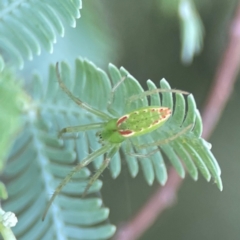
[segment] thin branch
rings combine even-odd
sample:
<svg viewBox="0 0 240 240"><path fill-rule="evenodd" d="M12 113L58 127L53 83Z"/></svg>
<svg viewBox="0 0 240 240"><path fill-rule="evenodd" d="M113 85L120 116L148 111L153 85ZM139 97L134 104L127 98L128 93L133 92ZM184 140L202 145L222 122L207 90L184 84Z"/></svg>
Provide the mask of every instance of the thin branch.
<svg viewBox="0 0 240 240"><path fill-rule="evenodd" d="M240 3L235 16L231 25L229 37L229 42L218 68L212 87L203 110L203 124L204 126L203 137L207 138L210 136L214 129L232 92L233 87L238 73L240 62ZM177 192L183 181L177 174L173 168L171 167L168 180L165 186L159 188L156 192L139 211L134 218L120 228L116 234L114 240L133 240L137 239L149 228L165 209L171 206L176 198Z"/></svg>
<svg viewBox="0 0 240 240"><path fill-rule="evenodd" d="M233 87L236 80L239 69L240 59L240 4L239 4L235 17L230 27L230 36L228 45L221 62L217 70L215 78L210 92L208 97L202 114L204 127L203 134L204 137L207 138L210 136L216 125L229 98L232 93Z"/></svg>

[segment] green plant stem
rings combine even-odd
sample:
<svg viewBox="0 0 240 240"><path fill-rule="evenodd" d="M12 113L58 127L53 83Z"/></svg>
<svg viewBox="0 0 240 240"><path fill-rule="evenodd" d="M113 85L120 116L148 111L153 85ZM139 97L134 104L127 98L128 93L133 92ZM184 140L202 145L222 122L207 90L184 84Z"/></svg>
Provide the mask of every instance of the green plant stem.
<svg viewBox="0 0 240 240"><path fill-rule="evenodd" d="M16 238L13 233L10 227L5 227L2 223L2 217L5 212L0 208L0 231L2 236L4 240L16 240Z"/></svg>
<svg viewBox="0 0 240 240"><path fill-rule="evenodd" d="M4 240L16 240L16 238L13 233L11 229L11 228L3 226L3 224L0 224L0 231Z"/></svg>

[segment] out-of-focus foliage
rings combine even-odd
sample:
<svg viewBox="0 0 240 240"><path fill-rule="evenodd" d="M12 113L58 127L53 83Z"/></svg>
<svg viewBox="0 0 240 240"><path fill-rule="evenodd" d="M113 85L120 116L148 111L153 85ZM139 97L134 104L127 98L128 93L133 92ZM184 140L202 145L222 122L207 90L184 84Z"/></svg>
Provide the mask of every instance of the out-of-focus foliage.
<svg viewBox="0 0 240 240"><path fill-rule="evenodd" d="M0 72L0 135L0 171L2 171L5 164L6 158L8 153L17 134L21 129L22 125L21 116L24 111L28 108L29 104L29 99L26 93L22 90L19 79L16 79L12 72L6 68ZM0 208L0 231L4 239L5 240L15 240L15 237L12 232L8 225L8 221L11 221L11 217L8 212L6 216L5 212ZM5 185L0 181L0 199L6 200L8 196ZM10 226L16 226L14 224Z"/></svg>
<svg viewBox="0 0 240 240"><path fill-rule="evenodd" d="M64 33L63 20L69 25L75 28L76 24L76 18L80 17L79 9L82 4L81 0L75 0L67 1L69 0L36 1L32 0L28 1L21 0L19 1L0 1L0 46L2 52L4 52L4 56L10 64L17 66L21 69L23 68L25 58L32 60L34 54L40 55L42 46L46 50L51 53L53 52L53 44L56 43L56 32L63 37ZM3 69L3 62L1 57L0 64L0 69Z"/></svg>
<svg viewBox="0 0 240 240"><path fill-rule="evenodd" d="M181 59L182 63L187 65L191 64L195 55L199 54L202 49L203 45L204 27L201 19L197 10L195 6L194 0L157 0L159 3L159 8L161 12L166 14L173 18L178 15L179 17L181 36L178 38L181 38Z"/></svg>
<svg viewBox="0 0 240 240"><path fill-rule="evenodd" d="M237 1L233 0L199 0L191 1L195 6L189 10L195 19L199 12L204 23L205 32L204 47L201 53L189 67L183 67L179 60L182 46L180 45L181 35L179 25L182 21L179 16L180 0L155 0L145 1L133 0L113 1L105 0L99 1L85 0L81 12L83 18L78 19L76 29L71 29L68 23L65 27L65 36L62 40L56 33L56 44L51 55L41 46L41 56L36 57L37 52L32 52L33 61L24 62L25 67L22 73L25 81L24 85L27 89L31 89L27 81L31 78L33 70L39 72L43 80L47 79L47 70L50 62L55 64L57 61L66 60L73 65L73 59L79 56L87 57L102 68L109 62L125 66L136 78L142 80L143 86L148 78L154 79L158 85L158 80L164 77L168 79L172 87L186 90L194 93L198 106L203 103L215 70L226 44L229 27ZM178 205L165 213L163 218L158 220L155 224L142 238L156 240L163 238L167 240L173 240L181 238L188 240L237 239L240 234L238 224L239 220L239 195L237 191L236 180L239 176L239 134L238 123L239 115L237 110L239 104L237 95L238 83L231 101L211 141L214 145L212 150L219 160L223 172L225 188L224 192L220 194L210 185L201 180L196 183L186 180L178 198ZM132 181L122 174L114 181L110 181L107 170L103 175L105 187L103 191L105 197L104 201L111 210L111 219L115 223L120 223L132 213L138 210L152 191L152 188L147 187L140 172L139 177ZM0 49L5 61L16 66L20 63L19 58L12 58L1 45ZM9 209L16 208L15 204L24 203L24 201L20 196L20 192L26 191L26 188L9 197L15 201L9 205ZM21 233L20 240L28 230L29 222L37 223L41 216L39 212L39 219L34 218L29 219L25 218L26 227ZM199 32L186 22L186 26L196 35L185 35L193 40ZM95 209L103 210L101 198L96 198ZM38 165L32 166L36 170L32 175L28 175L33 183L38 173ZM11 18L11 6L10 11L0 11L4 16L5 20ZM15 3L26 2L25 1L0 1L14 7ZM12 50L16 53L16 47L22 43L10 38L8 40L17 44ZM5 64L0 55L0 70L4 70ZM7 111L0 106L0 116ZM199 46L202 40L198 38L195 46ZM57 228L62 229L62 225L52 224ZM194 45L190 42L190 49L194 50ZM194 57L194 51L186 56ZM52 233L50 231L46 233L46 238ZM122 46L121 51L117 51L118 46ZM29 201L24 207L29 209ZM26 28L21 25L19 31ZM66 203L60 197L59 202ZM79 124L80 119L74 120ZM29 55L22 55L23 59ZM22 52L25 48L17 50ZM31 165L32 161L25 163ZM2 34L1 41L5 38ZM231 144L226 140L231 139ZM35 205L37 210L40 205ZM36 237L31 232L31 237ZM28 0L28 4L34 2ZM124 164L121 171L124 172ZM40 3L45 1L34 1ZM75 3L79 1L71 0ZM12 188L16 188L13 183Z"/></svg>
<svg viewBox="0 0 240 240"><path fill-rule="evenodd" d="M6 200L8 197L7 189L6 188L3 182L0 182L0 199Z"/></svg>
<svg viewBox="0 0 240 240"><path fill-rule="evenodd" d="M193 1L189 0L181 0L179 4L179 15L181 22L180 21L181 29L181 38L182 46L181 55L181 59L184 64L189 64L192 62L194 55L195 55L199 54L202 49L203 42L204 28L202 22L198 13L194 5Z"/></svg>
<svg viewBox="0 0 240 240"><path fill-rule="evenodd" d="M4 161L12 143L17 134L20 130L21 126L21 113L24 111L28 104L28 97L23 91L20 84L19 79L16 79L12 72L8 69L3 70L5 71L0 72L0 129L1 136L0 147L0 170L2 170L5 163Z"/></svg>
<svg viewBox="0 0 240 240"><path fill-rule="evenodd" d="M36 57L30 62L26 62L25 66L21 73L23 74L26 80L30 81L31 75L28 73L33 71L33 69L40 73L43 79L47 79L48 73L48 66L59 61L66 60L72 65L74 64L74 60L79 56L90 59L96 64L101 67L106 67L109 62L115 62L121 55L119 40L117 36L118 30L114 28L113 22L110 20L104 3L100 1L93 1L84 1L83 6L84 11L81 9L81 18L76 19L76 28L65 26L64 31L65 33L64 38L57 37L57 41L54 47L54 53L50 54L43 49L40 56Z"/></svg>
<svg viewBox="0 0 240 240"><path fill-rule="evenodd" d="M50 66L48 79L44 81L48 84L46 88L40 77L35 75L33 79L31 91L32 101L35 108L29 110L24 118L23 125L23 130L16 140L9 155L3 178L7 183L9 198L3 203L4 210L12 211L18 216L19 222L13 229L17 239L71 239L78 236L78 239L107 239L113 235L115 231L115 226L107 222L109 214L109 209L103 206L102 201L97 195L102 186L102 182L99 180L94 183L89 191L90 197L81 200L81 196L91 172L86 168L75 175L73 179L63 191L61 195L53 204L44 222L41 221L42 216L48 200L50 196L61 179L65 177L67 173L93 149L96 143L94 134L90 137L89 144L84 134L75 140L69 139L65 141L57 139L57 134L60 129L67 125L76 125L80 118L84 122L89 122L91 118L74 103L71 102L59 89L56 79L55 66ZM81 80L76 73L76 78L68 76L69 70L65 69L64 74L71 85L76 91L82 86L79 81ZM95 75L91 70L91 64L86 64L87 77ZM82 75L81 66L81 62L77 62L76 72ZM82 89L85 96L89 96L89 92Z"/></svg>

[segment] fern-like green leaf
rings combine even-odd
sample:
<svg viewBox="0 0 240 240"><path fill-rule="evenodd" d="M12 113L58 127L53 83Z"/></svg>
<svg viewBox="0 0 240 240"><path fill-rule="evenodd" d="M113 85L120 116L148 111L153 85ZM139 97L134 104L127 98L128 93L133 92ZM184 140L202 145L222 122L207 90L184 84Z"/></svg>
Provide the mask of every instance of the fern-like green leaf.
<svg viewBox="0 0 240 240"><path fill-rule="evenodd" d="M140 158L140 162L146 179L149 184L153 183L155 174L157 179L161 184L165 184L167 177L166 167L162 155L165 155L169 160L181 177L185 177L185 172L182 160L190 175L194 180L198 180L198 168L208 182L212 176L216 182L219 189L222 190L222 184L220 176L221 172L216 160L210 150L208 143L201 138L202 128L201 118L199 112L196 108L193 96L189 95L186 102L182 94L177 93L174 103L172 94L170 91L161 93L161 99L158 93L150 95L150 101L145 97L132 102L130 107L123 99L135 98L131 97L136 94L141 94L143 90L137 81L122 67L120 72L115 66L111 65L109 67L111 78L115 84L123 76L129 76L124 84L120 86L115 95L114 107L118 110L120 116L135 109L143 107L149 104L154 106L159 105L171 108L173 112L172 118L159 129L147 135L132 139L134 145L142 145L144 149L140 151L142 155L146 155L146 158ZM137 164L129 164L128 156L126 154L126 158L132 175L135 176L138 170ZM190 127L189 131L182 134L174 140L164 144L165 139L168 139ZM162 89L172 90L167 81L164 79L159 82ZM149 90L153 91L156 87L152 81L148 80L148 84ZM154 154L147 154L155 149L158 141L160 149ZM129 152L125 145L123 145L123 152ZM134 147L129 151L134 152ZM131 161L135 158L132 156Z"/></svg>
<svg viewBox="0 0 240 240"><path fill-rule="evenodd" d="M18 216L19 222L13 229L17 239L71 239L78 236L78 239L107 239L113 235L116 227L106 222L110 210L102 206L102 200L97 196L102 186L102 182L98 179L89 190L90 197L85 199L81 199L81 195L85 188L90 172L87 168L76 174L72 180L53 204L44 222L41 221L42 216L48 200L51 196L56 186L61 180L84 156L88 155L94 144L88 144L85 134L80 135L78 139L72 139L64 141L56 138L59 129L66 125L72 125L78 123L80 118L82 122L90 122L89 116L76 106L59 90L55 74L55 67L51 65L49 73L48 88L42 89L43 84L41 80L38 76L34 76L32 93L35 106L25 118L25 126L24 130L17 138L9 156L7 167L3 175L3 179L7 182L7 187L9 194L9 198L4 204L4 209L13 211ZM72 81L71 85L73 90L76 83ZM66 69L65 74L71 72ZM70 76L68 80L74 80Z"/></svg>
<svg viewBox="0 0 240 240"><path fill-rule="evenodd" d="M49 52L53 52L53 45L56 41L56 32L63 37L64 33L63 20L72 27L76 27L76 18L80 17L79 9L82 3L81 0L54 0L48 1L32 0L26 1L22 0L18 1L8 1L0 2L0 47L4 54L4 59L8 61L12 64L18 66L19 68L23 68L25 58L32 60L34 54L40 55L42 47ZM4 67L4 62L0 60L0 69Z"/></svg>
<svg viewBox="0 0 240 240"><path fill-rule="evenodd" d="M35 104L35 111L30 111L26 118L24 130L16 141L10 154L8 164L3 178L8 182L9 200L5 202L4 209L9 209L17 214L20 223L14 228L16 236L22 239L72 239L77 236L81 239L106 239L112 236L115 230L114 226L105 222L108 218L109 210L102 206L101 200L94 195L101 189L102 183L99 179L92 185L86 199L81 199L81 195L85 189L87 180L91 173L86 167L75 175L71 182L66 185L53 203L44 222L40 221L47 201L51 196L57 185L77 163L101 146L93 130L80 133L72 139L57 140L57 135L60 129L64 127L99 122L98 117L77 106L58 86L54 66L51 65L46 90L38 76L34 76L32 96ZM210 144L201 138L202 128L201 118L192 95L184 97L182 93L171 93L169 83L164 79L160 81L160 87L167 90L159 94L157 88L153 82L149 80L147 82L150 93L149 97L145 95L141 85L123 68L119 69L110 63L109 70L111 81L107 74L90 62L77 59L74 73L66 63L61 63L61 77L72 93L91 106L115 117L119 117L131 111L149 105L170 107L173 111L172 117L159 129L139 137L130 138L132 145L122 144L121 150L129 167L131 175L135 177L141 167L147 183L152 184L155 178L163 186L167 180L167 167L164 160L169 160L181 177L185 177L185 168L194 180L198 180L198 169L208 182L212 176L215 180L220 190L222 190L222 184L220 176L220 169L210 149ZM111 159L109 169L114 179L121 173L121 158L119 152ZM118 83L123 77L127 77L112 96L112 86ZM103 155L93 161L94 168L98 169L103 160ZM107 106L112 97L112 110L109 114ZM134 100L134 96L141 94L141 97ZM171 141L164 141L171 138Z"/></svg>

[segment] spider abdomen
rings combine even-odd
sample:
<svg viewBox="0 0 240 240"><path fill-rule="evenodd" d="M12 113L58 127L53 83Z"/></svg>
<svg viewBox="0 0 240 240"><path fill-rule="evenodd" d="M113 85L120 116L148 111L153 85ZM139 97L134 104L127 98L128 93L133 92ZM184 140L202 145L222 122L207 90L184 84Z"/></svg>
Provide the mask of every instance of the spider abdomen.
<svg viewBox="0 0 240 240"><path fill-rule="evenodd" d="M117 120L117 128L120 135L124 137L138 136L151 132L155 130L165 123L167 120L171 115L171 109L170 109L166 107L156 107L150 106L152 107L147 107L139 109L136 110L123 116Z"/></svg>

